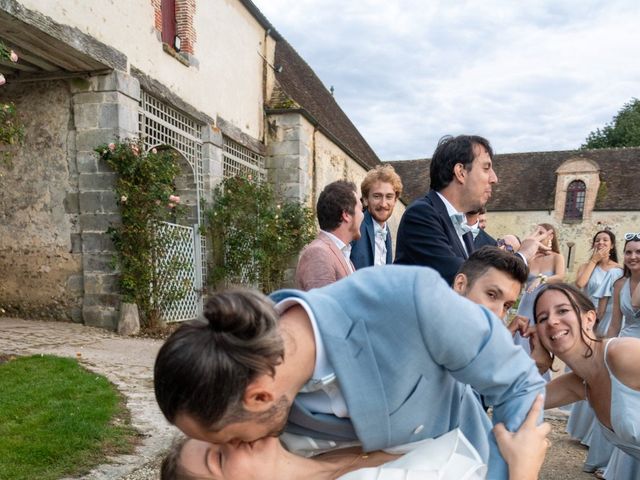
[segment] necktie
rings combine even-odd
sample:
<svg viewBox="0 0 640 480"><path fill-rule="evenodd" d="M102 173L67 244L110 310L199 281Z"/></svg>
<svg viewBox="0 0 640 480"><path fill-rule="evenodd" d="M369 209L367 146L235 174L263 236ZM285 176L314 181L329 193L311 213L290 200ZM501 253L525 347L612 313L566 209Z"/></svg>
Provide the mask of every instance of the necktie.
<svg viewBox="0 0 640 480"><path fill-rule="evenodd" d="M474 251L474 241L473 234L470 230L462 235L462 237L466 247L468 256Z"/></svg>

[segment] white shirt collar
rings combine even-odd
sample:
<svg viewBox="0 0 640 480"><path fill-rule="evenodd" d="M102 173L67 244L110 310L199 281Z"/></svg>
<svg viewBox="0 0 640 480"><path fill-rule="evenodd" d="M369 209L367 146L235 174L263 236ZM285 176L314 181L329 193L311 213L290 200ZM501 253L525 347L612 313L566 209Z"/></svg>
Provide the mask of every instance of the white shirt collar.
<svg viewBox="0 0 640 480"><path fill-rule="evenodd" d="M449 216L450 217L457 214L462 214L465 218L466 220L466 215L462 212L457 211L455 207L439 192L435 192L440 198L443 202L446 208L447 212Z"/></svg>

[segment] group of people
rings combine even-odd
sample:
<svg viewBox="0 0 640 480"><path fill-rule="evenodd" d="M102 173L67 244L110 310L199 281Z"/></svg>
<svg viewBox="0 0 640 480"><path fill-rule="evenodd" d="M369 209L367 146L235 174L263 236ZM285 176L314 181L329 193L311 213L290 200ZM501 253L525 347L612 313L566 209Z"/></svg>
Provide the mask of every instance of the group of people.
<svg viewBox="0 0 640 480"><path fill-rule="evenodd" d="M553 227L543 224L521 241L513 235L496 241L482 229L484 208L498 179L492 167L493 152L488 140L475 136L443 137L434 153L430 168L431 191L406 209L398 229L395 265L391 265L393 248L387 222L402 191L401 180L391 167L381 166L368 173L361 186L361 198L352 182L340 181L327 185L318 198L317 211L320 234L301 254L296 272L297 290L281 290L268 296L243 288L216 293L207 300L202 320L185 323L171 335L158 354L154 372L155 396L165 417L185 434L163 462L162 478L289 479L394 479L399 478L482 479L536 479L547 449L549 426L542 422L542 409L586 399L591 408L590 427L615 448L605 478L631 479L640 465L639 409L640 403L640 338L602 339L598 333L616 336L625 316L621 336L640 322L640 233L626 236L624 285L611 279L616 261L603 245L601 231L594 240L594 265L579 269L577 285L584 288L596 272L605 271L612 292L607 295L587 286L598 306L581 291L562 282L565 271ZM540 375L550 369L554 355L562 359L570 371L547 383ZM503 321L526 286L515 320L506 329ZM608 329L597 322L609 311L612 317Z"/></svg>

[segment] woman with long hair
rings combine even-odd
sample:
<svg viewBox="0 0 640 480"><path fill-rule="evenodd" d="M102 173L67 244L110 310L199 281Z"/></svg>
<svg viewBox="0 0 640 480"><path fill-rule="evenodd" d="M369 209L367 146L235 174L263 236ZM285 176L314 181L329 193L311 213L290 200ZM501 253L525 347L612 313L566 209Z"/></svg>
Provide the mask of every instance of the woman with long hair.
<svg viewBox="0 0 640 480"><path fill-rule="evenodd" d="M588 261L578 268L575 284L585 293L597 308L597 323L594 334L601 337L605 335L610 324L613 307L613 302L609 300L612 295L614 283L623 275L623 271L618 262L616 247L616 239L614 233L606 229L597 232L593 237L591 245L591 255ZM573 404L567 424L567 433L589 447L589 452L583 468L585 472L592 472L606 466L613 450L613 446L601 435L592 409L586 401L580 401Z"/></svg>
<svg viewBox="0 0 640 480"><path fill-rule="evenodd" d="M529 261L529 274L524 293L521 298L517 312L517 316L526 318L530 326L534 324L533 311L533 304L538 292L543 285L548 284L562 282L565 276L565 261L563 256L560 252L558 239L556 230L553 226L547 223L543 223L538 225L548 231L552 231L546 241L548 250L539 249L537 253ZM515 343L520 345L530 354L530 349L529 340L521 337L520 333L516 333L514 337ZM547 381L550 380L549 374L543 375Z"/></svg>
<svg viewBox="0 0 640 480"><path fill-rule="evenodd" d="M572 370L547 384L545 408L554 408L580 400L587 400L593 409L603 436L617 448L604 475L608 479L624 479L639 478L640 472L640 385L640 338L599 339L594 334L596 323L596 309L590 299L573 286L565 284L552 284L544 287L538 294L534 303L534 316L537 326L530 331L535 351L541 352L540 345L548 352L551 360L556 355Z"/></svg>
<svg viewBox="0 0 640 480"><path fill-rule="evenodd" d="M613 294L614 301L612 318L607 334L608 337L620 336L632 336L640 339L640 233L625 233L624 258L624 277L615 282ZM622 323L624 317L624 327Z"/></svg>

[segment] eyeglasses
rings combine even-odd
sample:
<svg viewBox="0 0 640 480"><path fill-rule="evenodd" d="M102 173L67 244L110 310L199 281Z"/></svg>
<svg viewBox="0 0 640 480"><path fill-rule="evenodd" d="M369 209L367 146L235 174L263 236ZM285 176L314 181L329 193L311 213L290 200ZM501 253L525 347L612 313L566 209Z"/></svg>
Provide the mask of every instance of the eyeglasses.
<svg viewBox="0 0 640 480"><path fill-rule="evenodd" d="M497 239L497 246L500 248L504 248L507 252L512 253L514 253L514 247L508 244L502 239Z"/></svg>
<svg viewBox="0 0 640 480"><path fill-rule="evenodd" d="M626 233L625 236L625 240L628 241L636 240L640 241L640 232L638 233Z"/></svg>

